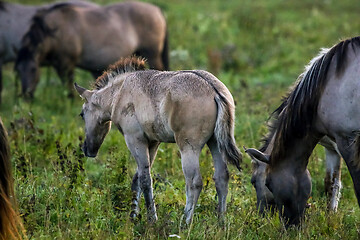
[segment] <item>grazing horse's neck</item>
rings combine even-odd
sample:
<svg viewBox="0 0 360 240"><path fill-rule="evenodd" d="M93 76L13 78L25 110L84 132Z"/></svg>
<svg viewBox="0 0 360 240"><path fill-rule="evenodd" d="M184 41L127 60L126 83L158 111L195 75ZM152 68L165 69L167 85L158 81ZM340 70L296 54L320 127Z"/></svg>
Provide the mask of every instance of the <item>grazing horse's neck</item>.
<svg viewBox="0 0 360 240"><path fill-rule="evenodd" d="M297 170L305 171L307 167L309 158L313 150L321 137L311 133L308 133L307 135L301 138L294 138L291 143L287 144L288 148L284 150L280 151L276 148L280 145L274 143L273 139L275 138L275 133L271 142L265 152L271 152L270 157L271 162L270 164L271 168L275 168L281 166L287 165L292 167ZM280 154L281 151L281 156Z"/></svg>

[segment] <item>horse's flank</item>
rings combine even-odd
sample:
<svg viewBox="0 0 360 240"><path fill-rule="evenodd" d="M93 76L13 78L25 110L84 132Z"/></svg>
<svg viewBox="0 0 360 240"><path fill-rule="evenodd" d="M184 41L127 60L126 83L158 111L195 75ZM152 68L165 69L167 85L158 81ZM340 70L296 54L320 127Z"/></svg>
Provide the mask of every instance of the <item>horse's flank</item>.
<svg viewBox="0 0 360 240"><path fill-rule="evenodd" d="M273 137L275 137L274 146L270 156L270 165L274 164L278 160L282 161L286 150L294 143L295 139L299 139L311 133L312 128L318 109L319 101L328 80L327 75L331 64L335 64L336 68L335 73L340 77L346 66L346 61L349 49L355 51L355 47L360 45L360 36L354 38L345 40L340 42L329 50L327 49L322 50L318 56L314 58L306 68L304 73L299 76L297 84L294 88L283 101L281 105L276 109L272 115L274 120L270 125L270 133L266 136L264 145L260 150L265 150Z"/></svg>

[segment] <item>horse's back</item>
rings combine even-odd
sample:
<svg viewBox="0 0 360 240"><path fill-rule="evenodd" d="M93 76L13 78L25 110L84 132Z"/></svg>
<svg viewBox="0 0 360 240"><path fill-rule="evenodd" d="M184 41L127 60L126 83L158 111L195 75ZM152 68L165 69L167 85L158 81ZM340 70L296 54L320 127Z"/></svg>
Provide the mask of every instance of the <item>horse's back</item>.
<svg viewBox="0 0 360 240"><path fill-rule="evenodd" d="M130 74L126 79L121 89L121 98L117 101L119 105L117 110L119 114L117 118L128 123L127 117L134 118L139 124L149 138L154 140L166 142L173 142L177 136L182 136L191 141L204 144L213 133L217 115L217 106L215 100L216 93L213 83L221 82L214 77L214 79L209 79L211 75L201 77L204 71L191 71L163 72L155 71L141 71Z"/></svg>

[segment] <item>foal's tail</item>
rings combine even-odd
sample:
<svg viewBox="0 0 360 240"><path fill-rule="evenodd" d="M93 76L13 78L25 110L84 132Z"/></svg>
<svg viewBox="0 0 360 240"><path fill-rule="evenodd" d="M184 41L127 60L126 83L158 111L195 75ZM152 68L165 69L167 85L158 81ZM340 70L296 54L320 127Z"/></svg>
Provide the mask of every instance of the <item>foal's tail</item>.
<svg viewBox="0 0 360 240"><path fill-rule="evenodd" d="M223 96L220 92L216 91L217 93L215 97L215 100L217 104L218 110L214 133L220 150L225 156L228 162L234 165L241 171L240 164L242 160L242 155L240 151L237 147L235 142L234 133L234 108L233 104L228 101L225 96Z"/></svg>
<svg viewBox="0 0 360 240"><path fill-rule="evenodd" d="M13 184L13 180L11 170L10 153L9 146L7 138L7 134L0 117L0 240L13 239L22 239L22 236L24 236L24 229L16 207L15 197L14 193Z"/></svg>
<svg viewBox="0 0 360 240"><path fill-rule="evenodd" d="M165 36L163 48L162 53L162 59L164 70L168 71L169 69L170 71L169 66L169 43L168 30L166 30L166 34Z"/></svg>

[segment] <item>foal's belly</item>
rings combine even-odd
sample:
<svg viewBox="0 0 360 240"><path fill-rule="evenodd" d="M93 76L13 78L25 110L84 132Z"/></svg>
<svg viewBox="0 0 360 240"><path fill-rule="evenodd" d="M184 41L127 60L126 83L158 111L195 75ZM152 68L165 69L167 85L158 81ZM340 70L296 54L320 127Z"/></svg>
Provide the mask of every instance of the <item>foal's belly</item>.
<svg viewBox="0 0 360 240"><path fill-rule="evenodd" d="M141 125L143 125L143 129L145 134L149 140L161 142L171 143L175 143L175 140L174 133L170 128L167 123L165 123L160 120L157 120L153 121L145 122Z"/></svg>

